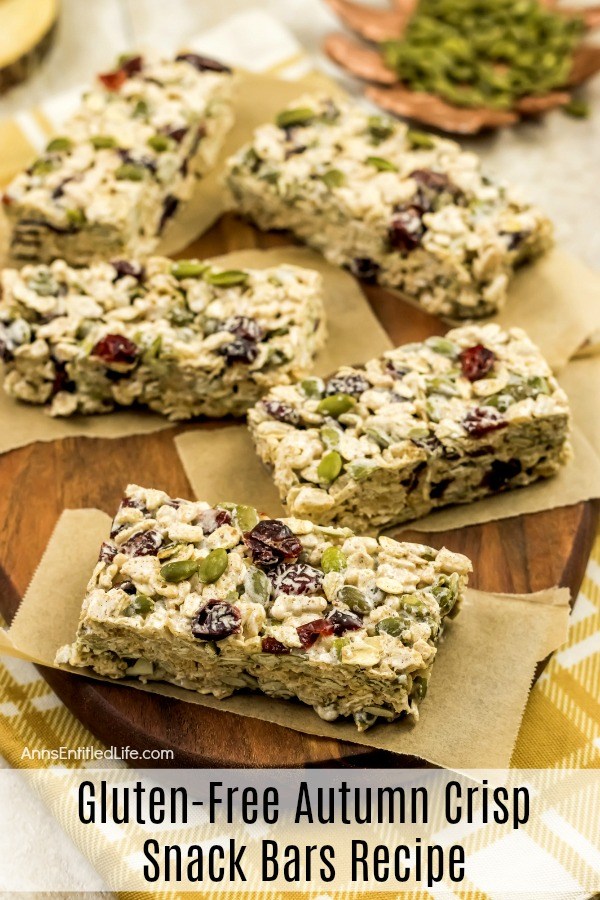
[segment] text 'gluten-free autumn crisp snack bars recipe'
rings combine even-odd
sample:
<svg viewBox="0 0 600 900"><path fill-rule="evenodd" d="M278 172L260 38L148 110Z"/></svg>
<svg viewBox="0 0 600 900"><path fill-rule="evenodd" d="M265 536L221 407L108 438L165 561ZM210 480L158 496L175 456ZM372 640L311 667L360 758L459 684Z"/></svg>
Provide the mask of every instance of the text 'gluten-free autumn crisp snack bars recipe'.
<svg viewBox="0 0 600 900"><path fill-rule="evenodd" d="M551 243L551 225L547 218L506 186L483 175L478 157L450 140L410 129L403 123L384 116L371 116L358 104L320 96L305 96L279 114L276 122L257 128L253 140L230 160L228 181L239 210L263 228L290 229L333 263L346 266L357 276L399 289L430 312L456 318L482 317L496 312L505 302L508 283L516 266L544 252Z"/></svg>
<svg viewBox="0 0 600 900"><path fill-rule="evenodd" d="M192 54L181 54L171 61L139 56L122 58L114 71L99 76L97 85L83 96L79 110L66 123L63 134L51 140L44 153L12 181L1 199L12 229L11 252L12 262L48 262L59 257L76 266L121 255L140 256L153 251L168 220L174 215L181 201L189 198L195 178L212 168L233 121L231 106L232 71L215 61Z"/></svg>
<svg viewBox="0 0 600 900"><path fill-rule="evenodd" d="M268 519L251 507L225 503L215 506L171 498L163 492L129 485L87 589L75 642L58 650L57 663L90 668L106 677L165 681L222 699L241 689L258 690L273 697L302 700L328 721L352 715L359 729L404 715L418 717L418 702L424 696L445 618L457 614L471 565L465 556L412 543L358 536L347 529L320 526L298 519Z"/></svg>
<svg viewBox="0 0 600 900"><path fill-rule="evenodd" d="M7 269L1 274L0 323L0 351L6 366L4 387L8 394L22 401L45 405L53 416L109 412L117 406L145 405L177 421L200 415L210 416L243 415L272 385L292 382L310 371L315 353L323 345L325 330L321 277L317 272L292 265L280 265L260 270L225 270L206 261L151 258L143 264L122 260L76 269L59 260L49 265L29 265L20 270Z"/></svg>
<svg viewBox="0 0 600 900"><path fill-rule="evenodd" d="M372 531L420 517L437 507L468 502L554 474L570 457L568 400L539 351L521 329L504 330L494 324L466 326L449 331L447 335L401 346L362 366L342 368L325 381L311 377L291 386L275 388L249 414L250 429L260 457L269 466L287 512L324 524L346 525L357 531Z"/></svg>

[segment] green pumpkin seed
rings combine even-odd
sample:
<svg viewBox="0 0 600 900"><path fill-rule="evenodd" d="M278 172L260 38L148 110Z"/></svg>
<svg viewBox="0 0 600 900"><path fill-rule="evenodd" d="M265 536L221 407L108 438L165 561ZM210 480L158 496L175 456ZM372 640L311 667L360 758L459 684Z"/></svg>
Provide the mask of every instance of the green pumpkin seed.
<svg viewBox="0 0 600 900"><path fill-rule="evenodd" d="M412 690L411 695L417 702L422 701L425 697L427 692L428 684L427 680L419 676L413 677L413 686Z"/></svg>
<svg viewBox="0 0 600 900"><path fill-rule="evenodd" d="M589 118L591 110L588 103L580 99L572 98L569 102L562 106L563 111L573 118L584 119Z"/></svg>
<svg viewBox="0 0 600 900"><path fill-rule="evenodd" d="M456 572L449 576L443 575L439 577L436 583L430 590L435 597L440 607L440 614L443 616L449 615L455 604L458 598L459 588L459 577Z"/></svg>
<svg viewBox="0 0 600 900"><path fill-rule="evenodd" d="M115 178L118 180L124 180L138 182L143 180L147 171L145 167L134 163L124 163L115 170Z"/></svg>
<svg viewBox="0 0 600 900"><path fill-rule="evenodd" d="M144 351L142 358L144 363L149 363L158 358L162 345L162 338L159 334Z"/></svg>
<svg viewBox="0 0 600 900"><path fill-rule="evenodd" d="M331 169L319 177L330 190L344 185L346 181L344 173L337 169Z"/></svg>
<svg viewBox="0 0 600 900"><path fill-rule="evenodd" d="M397 172L398 170L396 166L390 161L380 157L374 156L369 156L365 161L365 163L373 167L378 171L382 172L384 171Z"/></svg>
<svg viewBox="0 0 600 900"><path fill-rule="evenodd" d="M188 545L177 542L172 542L168 544L161 547L157 554L157 558L160 560L167 559L171 557L177 553L187 549Z"/></svg>
<svg viewBox="0 0 600 900"><path fill-rule="evenodd" d="M50 159L43 159L43 158L35 161L30 168L31 174L39 176L48 174L56 168L56 163Z"/></svg>
<svg viewBox="0 0 600 900"><path fill-rule="evenodd" d="M372 140L376 146L388 138L393 134L395 129L393 123L389 120L380 116L370 116L368 120L368 130Z"/></svg>
<svg viewBox="0 0 600 900"><path fill-rule="evenodd" d="M249 567L246 576L244 584L247 598L251 601L260 603L264 605L269 601L271 592L271 583L267 575L261 570L255 567Z"/></svg>
<svg viewBox="0 0 600 900"><path fill-rule="evenodd" d="M244 533L252 530L259 521L259 517L257 511L254 507L246 505L237 505L235 508L235 513L238 526Z"/></svg>
<svg viewBox="0 0 600 900"><path fill-rule="evenodd" d="M171 267L171 273L176 279L181 280L189 278L200 278L207 270L208 266L205 264L196 260L181 260L173 263Z"/></svg>
<svg viewBox="0 0 600 900"><path fill-rule="evenodd" d="M336 449L339 445L341 435L341 431L339 429L332 426L323 426L320 430L320 436L324 446L330 449Z"/></svg>
<svg viewBox="0 0 600 900"><path fill-rule="evenodd" d="M431 135L421 131L409 129L406 135L407 140L411 149L431 149L435 147L435 141Z"/></svg>
<svg viewBox="0 0 600 900"><path fill-rule="evenodd" d="M147 116L149 112L149 108L147 103L143 100L138 100L133 112L133 117L143 117Z"/></svg>
<svg viewBox="0 0 600 900"><path fill-rule="evenodd" d="M198 572L199 564L198 560L178 560L165 564L160 571L161 577L166 581L170 583L178 583L189 579Z"/></svg>
<svg viewBox="0 0 600 900"><path fill-rule="evenodd" d="M116 139L110 136L96 135L89 139L95 149L108 149L115 148L117 145Z"/></svg>
<svg viewBox="0 0 600 900"><path fill-rule="evenodd" d="M194 321L195 315L187 306L181 305L177 305L169 312L168 317L172 324L182 327L189 324Z"/></svg>
<svg viewBox="0 0 600 900"><path fill-rule="evenodd" d="M323 456L318 466L317 471L320 482L330 483L334 481L340 474L342 467L342 459L340 455L337 451L333 450Z"/></svg>
<svg viewBox="0 0 600 900"><path fill-rule="evenodd" d="M459 350L458 346L451 341L443 337L433 336L426 339L425 344L435 352L451 358L455 358L458 356Z"/></svg>
<svg viewBox="0 0 600 900"><path fill-rule="evenodd" d="M305 126L314 121L316 114L313 109L306 107L295 108L284 110L277 115L276 120L277 127L286 128L298 126Z"/></svg>
<svg viewBox="0 0 600 900"><path fill-rule="evenodd" d="M403 619L395 617L387 617L379 622L377 625L377 631L380 633L384 633L394 637L400 637L402 633L407 627L407 623Z"/></svg>
<svg viewBox="0 0 600 900"><path fill-rule="evenodd" d="M389 447L393 441L391 437L379 429L367 428L365 433L370 438L382 449Z"/></svg>
<svg viewBox="0 0 600 900"><path fill-rule="evenodd" d="M402 595L401 602L404 609L408 612L416 616L423 616L428 614L429 612L427 605L419 598L409 594L407 595Z"/></svg>
<svg viewBox="0 0 600 900"><path fill-rule="evenodd" d="M372 606L362 591L355 587L350 585L344 585L337 593L337 599L347 605L351 611L358 614L365 615L371 612Z"/></svg>
<svg viewBox="0 0 600 900"><path fill-rule="evenodd" d="M123 612L124 616L142 615L144 617L154 610L154 601L146 595L142 594L136 594Z"/></svg>
<svg viewBox="0 0 600 900"><path fill-rule="evenodd" d="M355 398L347 394L339 393L323 398L316 409L319 413L337 418L350 410L355 406L356 402Z"/></svg>
<svg viewBox="0 0 600 900"><path fill-rule="evenodd" d="M312 399L321 398L324 387L322 379L314 377L316 378L308 378L301 381L300 386L306 397Z"/></svg>
<svg viewBox="0 0 600 900"><path fill-rule="evenodd" d="M162 153L173 147L173 140L165 135L157 134L148 138L147 143L149 147L158 153Z"/></svg>
<svg viewBox="0 0 600 900"><path fill-rule="evenodd" d="M71 208L66 210L66 217L68 225L74 230L82 228L86 222L86 216L82 209Z"/></svg>
<svg viewBox="0 0 600 900"><path fill-rule="evenodd" d="M354 461L346 466L349 474L358 482L366 480L380 467L376 461L368 459Z"/></svg>
<svg viewBox="0 0 600 900"><path fill-rule="evenodd" d="M50 153L59 152L67 152L73 149L73 143L68 137L56 137L49 142L46 148L46 152Z"/></svg>
<svg viewBox="0 0 600 900"><path fill-rule="evenodd" d="M321 568L324 573L327 574L331 572L342 572L347 566L347 557L339 548L331 546L327 548L324 552L321 559Z"/></svg>
<svg viewBox="0 0 600 900"><path fill-rule="evenodd" d="M226 550L222 548L218 548L211 551L204 559L200 561L198 568L198 576L203 583L207 584L216 582L223 574L228 566L228 555Z"/></svg>
<svg viewBox="0 0 600 900"><path fill-rule="evenodd" d="M332 642L332 647L337 657L341 662L342 656L343 648L349 643L349 639L345 637L336 637Z"/></svg>
<svg viewBox="0 0 600 900"><path fill-rule="evenodd" d="M241 270L231 270L216 272L208 270L204 275L204 280L210 284L216 286L222 286L224 287L245 285L249 279L249 273Z"/></svg>

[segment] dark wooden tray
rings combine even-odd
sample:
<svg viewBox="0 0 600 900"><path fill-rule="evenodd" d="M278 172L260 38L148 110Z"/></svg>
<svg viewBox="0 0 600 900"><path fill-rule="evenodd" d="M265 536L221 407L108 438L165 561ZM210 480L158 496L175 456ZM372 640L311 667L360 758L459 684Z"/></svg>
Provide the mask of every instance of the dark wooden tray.
<svg viewBox="0 0 600 900"><path fill-rule="evenodd" d="M177 496L192 496L172 440L174 435L195 424L150 435L111 440L77 438L31 445L0 457L0 520L4 523L0 538L0 611L10 622L42 555L60 513L66 508L97 507L112 515L119 503L124 485L131 481L159 488ZM328 765L390 766L410 764L407 759L344 742L312 737L282 727L48 669L40 671L65 704L100 740L113 747L130 746L138 750L172 748L175 756L172 766L285 767ZM468 555L474 562L473 587L503 592L537 591L557 584L568 587L575 596L582 580L598 523L598 504L584 503L573 506L432 535L427 539L435 547L445 545ZM378 288L366 288L372 307L396 344L442 332L439 322ZM225 217L187 252L206 257L240 248L290 243L284 236L262 235L232 216Z"/></svg>

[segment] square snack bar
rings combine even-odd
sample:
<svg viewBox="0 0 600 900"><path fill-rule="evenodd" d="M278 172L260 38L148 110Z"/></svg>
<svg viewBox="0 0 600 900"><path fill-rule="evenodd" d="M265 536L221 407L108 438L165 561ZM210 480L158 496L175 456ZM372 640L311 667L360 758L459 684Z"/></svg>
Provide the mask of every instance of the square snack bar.
<svg viewBox="0 0 600 900"><path fill-rule="evenodd" d="M153 251L167 221L174 215L180 202L189 197L195 178L212 168L233 120L230 101L232 72L218 62L192 54L182 54L174 59L159 61L139 56L124 59L117 70L99 76L97 85L83 96L80 108L64 126L64 134L51 140L44 153L29 168L14 179L3 195L3 205L12 229L11 262L47 262L60 257L77 266L118 256L141 256Z"/></svg>
<svg viewBox="0 0 600 900"><path fill-rule="evenodd" d="M177 261L155 256L142 265L130 262L98 263L77 270L58 260L51 264L4 270L0 282L0 354L6 364L4 386L8 394L22 401L46 405L52 416L109 412L118 406L144 405L177 421L197 416L243 415L272 385L293 382L311 370L315 353L323 344L325 333L320 274L291 264L260 270L226 270L198 260Z"/></svg>
<svg viewBox="0 0 600 900"><path fill-rule="evenodd" d="M519 199L514 192L482 174L478 158L450 140L410 129L402 122L383 116L371 116L360 105L320 96L306 96L280 114L275 122L258 128L252 142L230 159L228 181L239 210L265 229L290 229L333 263L347 267L359 277L398 289L431 313L459 319L481 317L495 313L505 302L509 280L516 266L544 252L551 243L551 224L538 210Z"/></svg>
<svg viewBox="0 0 600 900"><path fill-rule="evenodd" d="M452 330L444 337L435 337L396 348L360 367L343 367L325 382L311 377L295 385L275 388L249 414L248 420L259 456L269 467L288 513L324 524L336 523L364 533L421 517L437 507L468 502L555 474L570 457L568 400L537 348L520 328L504 331L494 324L466 326Z"/></svg>
<svg viewBox="0 0 600 900"><path fill-rule="evenodd" d="M356 536L348 529L321 527L299 519L276 520L260 517L252 507L169 499L164 492L130 485L114 520L111 535L102 548L84 600L75 642L58 650L57 663L90 668L106 677L165 681L222 699L241 689L258 690L273 697L302 700L328 721L352 715L361 731L378 721L409 715L417 719L419 701L424 697L445 618L457 614L472 564L465 556L412 543Z"/></svg>

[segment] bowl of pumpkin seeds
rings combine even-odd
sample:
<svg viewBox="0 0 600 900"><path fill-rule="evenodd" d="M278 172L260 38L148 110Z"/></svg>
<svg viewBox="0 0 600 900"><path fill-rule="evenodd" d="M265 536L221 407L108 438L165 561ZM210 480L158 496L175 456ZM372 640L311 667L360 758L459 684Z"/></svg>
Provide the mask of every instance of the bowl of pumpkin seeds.
<svg viewBox="0 0 600 900"><path fill-rule="evenodd" d="M367 42L363 43L344 34L330 34L325 41L324 50L339 65L368 84L365 94L384 109L450 132L467 134L506 125L560 107L573 116L586 117L589 113L586 103L573 91L600 69L600 46L585 41L587 33L600 26L600 7L565 8L549 0L390 0L390 8L367 6L345 0L325 0L344 24Z"/></svg>

